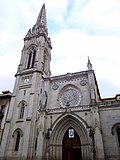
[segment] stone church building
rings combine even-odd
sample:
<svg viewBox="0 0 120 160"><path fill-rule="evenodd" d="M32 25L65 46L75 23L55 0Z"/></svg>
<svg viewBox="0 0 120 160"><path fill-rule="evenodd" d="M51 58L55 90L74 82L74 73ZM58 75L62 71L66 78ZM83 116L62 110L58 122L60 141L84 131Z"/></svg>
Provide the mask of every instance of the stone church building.
<svg viewBox="0 0 120 160"><path fill-rule="evenodd" d="M89 59L87 65L88 69L87 70L74 73L69 73L52 77L50 69L51 53L52 46L50 38L48 36L48 32L46 20L46 14L45 5L44 3L39 14L36 22L32 29L29 30L24 39L24 46L22 50L21 58L16 75L14 76L16 77L13 92L5 91L0 95L0 160L120 160L120 95L110 98L101 99L94 70L92 70L92 65Z"/></svg>

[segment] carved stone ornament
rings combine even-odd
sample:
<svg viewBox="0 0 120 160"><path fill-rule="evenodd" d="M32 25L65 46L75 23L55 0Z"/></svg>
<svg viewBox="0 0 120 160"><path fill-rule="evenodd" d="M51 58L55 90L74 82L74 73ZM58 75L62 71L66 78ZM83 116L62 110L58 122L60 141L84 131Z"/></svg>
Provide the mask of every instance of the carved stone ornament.
<svg viewBox="0 0 120 160"><path fill-rule="evenodd" d="M72 74L71 73L67 73L66 76L66 80L70 81L72 78Z"/></svg>
<svg viewBox="0 0 120 160"><path fill-rule="evenodd" d="M84 86L88 83L87 82L86 80L81 80L80 84L82 85L80 86Z"/></svg>
<svg viewBox="0 0 120 160"><path fill-rule="evenodd" d="M60 105L63 107L67 107L78 106L80 103L81 99L81 95L78 89L77 89L73 87L68 87L60 94L59 101Z"/></svg>
<svg viewBox="0 0 120 160"><path fill-rule="evenodd" d="M52 87L53 90L57 90L59 86L55 83L54 83Z"/></svg>

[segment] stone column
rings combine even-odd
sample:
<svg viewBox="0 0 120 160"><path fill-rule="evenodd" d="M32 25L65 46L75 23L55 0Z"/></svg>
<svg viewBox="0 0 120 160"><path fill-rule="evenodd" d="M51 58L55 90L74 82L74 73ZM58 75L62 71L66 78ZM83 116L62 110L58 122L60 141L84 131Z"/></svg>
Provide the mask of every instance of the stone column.
<svg viewBox="0 0 120 160"><path fill-rule="evenodd" d="M92 106L91 110L92 114L91 116L92 118L92 126L90 126L90 133L89 131L90 135L88 136L90 136L92 140L93 150L93 160L103 160L105 159L104 154L104 149L102 135L101 127L100 122L98 110L98 107L96 106Z"/></svg>

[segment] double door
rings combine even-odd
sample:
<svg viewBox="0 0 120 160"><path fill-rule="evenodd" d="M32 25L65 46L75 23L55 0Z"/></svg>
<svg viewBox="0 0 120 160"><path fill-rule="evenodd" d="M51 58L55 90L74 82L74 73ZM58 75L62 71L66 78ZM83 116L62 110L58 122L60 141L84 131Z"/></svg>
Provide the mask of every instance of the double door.
<svg viewBox="0 0 120 160"><path fill-rule="evenodd" d="M66 132L63 139L62 148L62 160L82 160L81 148L81 144L79 136L76 131L72 128L69 128ZM70 132L70 131L72 131L71 135Z"/></svg>

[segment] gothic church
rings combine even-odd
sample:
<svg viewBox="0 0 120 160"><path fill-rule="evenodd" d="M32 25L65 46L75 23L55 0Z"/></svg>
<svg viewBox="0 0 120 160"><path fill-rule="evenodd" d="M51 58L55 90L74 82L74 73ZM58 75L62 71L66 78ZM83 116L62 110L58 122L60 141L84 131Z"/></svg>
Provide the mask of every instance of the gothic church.
<svg viewBox="0 0 120 160"><path fill-rule="evenodd" d="M48 36L48 32L46 20L46 14L45 5L44 3L39 14L36 22L32 29L29 30L24 39L24 46L22 52L20 63L17 70L13 93L4 90L0 96L0 160L120 160L120 95L110 98L101 99L100 94L95 75L94 70L92 70L92 65L89 59L87 65L88 69L84 71L62 75L52 77L50 69L51 53L52 47L51 40Z"/></svg>

